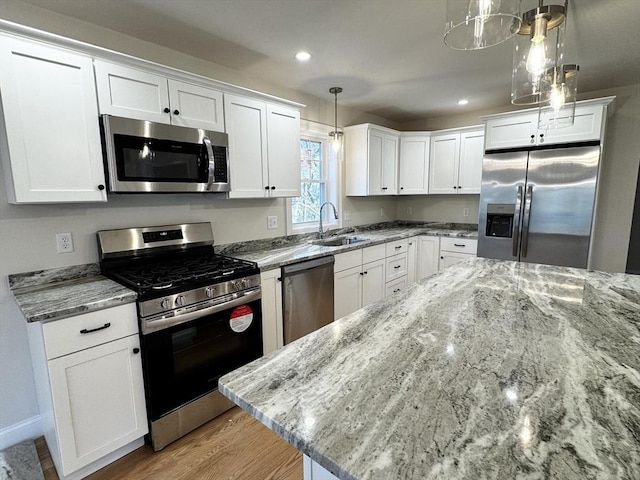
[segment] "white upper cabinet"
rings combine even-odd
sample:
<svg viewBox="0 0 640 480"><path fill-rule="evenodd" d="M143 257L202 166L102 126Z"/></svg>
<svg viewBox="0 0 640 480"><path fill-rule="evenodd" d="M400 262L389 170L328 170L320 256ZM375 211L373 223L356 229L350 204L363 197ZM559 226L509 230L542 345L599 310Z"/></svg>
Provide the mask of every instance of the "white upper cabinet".
<svg viewBox="0 0 640 480"><path fill-rule="evenodd" d="M400 133L389 129L366 124L349 127L345 127L346 196L389 195L397 194L397 180Z"/></svg>
<svg viewBox="0 0 640 480"><path fill-rule="evenodd" d="M485 117L486 125L486 149L491 150L509 148L539 146L547 144L558 144L587 141L600 140L603 134L604 120L606 116L606 106L613 100L609 97L598 101L589 101L576 105L574 124L563 128L546 130L538 129L538 109Z"/></svg>
<svg viewBox="0 0 640 480"><path fill-rule="evenodd" d="M398 194L403 195L428 194L429 155L430 151L430 133L402 133L400 140L400 152L399 171Z"/></svg>
<svg viewBox="0 0 640 480"><path fill-rule="evenodd" d="M10 36L0 35L0 90L5 139L0 143L10 203L106 202L106 194L92 61L90 57L67 50Z"/></svg>
<svg viewBox="0 0 640 480"><path fill-rule="evenodd" d="M224 131L223 95L220 91L172 79L153 73L131 68L100 60L94 60L100 113L123 117L215 131Z"/></svg>
<svg viewBox="0 0 640 480"><path fill-rule="evenodd" d="M300 195L300 157L299 142L300 130L299 111L295 109L273 106L254 99L226 94L224 99L227 130L229 138L230 178L231 190L228 198L296 197Z"/></svg>
<svg viewBox="0 0 640 480"><path fill-rule="evenodd" d="M457 131L450 130L433 133L431 137L431 147L429 163L429 194L480 194L482 160L484 149L484 131L480 126L472 129Z"/></svg>

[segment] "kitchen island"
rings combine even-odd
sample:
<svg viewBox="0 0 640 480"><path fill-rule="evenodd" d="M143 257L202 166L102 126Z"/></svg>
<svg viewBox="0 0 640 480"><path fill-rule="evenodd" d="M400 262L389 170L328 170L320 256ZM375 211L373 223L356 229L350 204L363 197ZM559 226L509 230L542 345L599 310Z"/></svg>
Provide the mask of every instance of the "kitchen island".
<svg viewBox="0 0 640 480"><path fill-rule="evenodd" d="M339 479L607 479L640 479L640 277L557 267L472 258L418 282L406 290L360 310L219 379L221 392Z"/></svg>

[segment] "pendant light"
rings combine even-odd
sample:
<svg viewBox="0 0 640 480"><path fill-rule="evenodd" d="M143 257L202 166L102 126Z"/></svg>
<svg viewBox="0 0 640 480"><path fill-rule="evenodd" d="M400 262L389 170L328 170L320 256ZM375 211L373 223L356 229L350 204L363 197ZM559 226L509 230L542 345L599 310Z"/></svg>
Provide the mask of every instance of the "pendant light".
<svg viewBox="0 0 640 480"><path fill-rule="evenodd" d="M446 17L444 43L451 48L458 50L475 50L487 48L505 41L518 33L521 24L520 11L520 0L447 0Z"/></svg>
<svg viewBox="0 0 640 480"><path fill-rule="evenodd" d="M570 126L574 123L579 65L562 65L551 69L543 76L541 83L541 90L550 92L548 103L540 105L538 117L538 129L556 129Z"/></svg>
<svg viewBox="0 0 640 480"><path fill-rule="evenodd" d="M344 90L340 87L331 87L329 90L330 93L334 94L335 116L334 131L329 132L329 136L332 137L332 144L333 148L336 152L340 150L341 142L341 137L343 136L343 132L338 129L337 118L337 95Z"/></svg>
<svg viewBox="0 0 640 480"><path fill-rule="evenodd" d="M563 61L566 9L566 5L543 5L543 0L540 0L539 6L526 12L522 18L522 23L516 42L513 58L511 103L518 105L537 104L548 102L551 95L551 91L543 79L555 67L560 67Z"/></svg>

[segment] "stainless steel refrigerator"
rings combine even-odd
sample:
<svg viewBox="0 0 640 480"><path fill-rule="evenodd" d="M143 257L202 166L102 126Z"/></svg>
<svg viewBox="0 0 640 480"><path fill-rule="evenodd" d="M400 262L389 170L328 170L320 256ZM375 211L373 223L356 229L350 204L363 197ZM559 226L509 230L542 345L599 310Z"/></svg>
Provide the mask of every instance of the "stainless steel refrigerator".
<svg viewBox="0 0 640 480"><path fill-rule="evenodd" d="M584 268L588 267L600 155L600 147L597 143L540 150L490 152L484 155L479 214L478 256L489 258Z"/></svg>

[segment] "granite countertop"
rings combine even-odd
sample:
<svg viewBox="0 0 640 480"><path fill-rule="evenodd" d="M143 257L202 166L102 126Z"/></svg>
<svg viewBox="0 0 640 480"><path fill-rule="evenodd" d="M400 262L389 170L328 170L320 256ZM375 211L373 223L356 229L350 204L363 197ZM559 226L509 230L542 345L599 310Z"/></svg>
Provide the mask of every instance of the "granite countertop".
<svg viewBox="0 0 640 480"><path fill-rule="evenodd" d="M135 292L101 275L98 264L89 264L70 267L66 267L9 275L9 286L27 322L47 322L136 301L137 296Z"/></svg>
<svg viewBox="0 0 640 480"><path fill-rule="evenodd" d="M640 277L550 266L471 258L424 279L400 293L370 305L219 379L221 392L340 479L564 479L639 479L640 471Z"/></svg>
<svg viewBox="0 0 640 480"><path fill-rule="evenodd" d="M217 252L258 263L259 268L263 271L302 261L345 252L387 242L420 235L447 236L469 238L477 238L477 225L467 224L435 223L437 222L406 224L395 222L388 222L388 224L377 224L331 231L331 236L346 235L367 239L357 243L333 247L315 245L311 242L317 239L317 232L304 236L300 235L225 245L216 247Z"/></svg>

